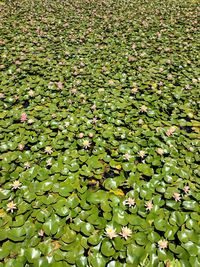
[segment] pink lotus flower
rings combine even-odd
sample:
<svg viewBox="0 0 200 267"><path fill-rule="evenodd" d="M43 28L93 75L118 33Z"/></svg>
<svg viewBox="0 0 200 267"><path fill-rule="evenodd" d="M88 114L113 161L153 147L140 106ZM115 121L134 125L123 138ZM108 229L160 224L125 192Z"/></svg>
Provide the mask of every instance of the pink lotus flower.
<svg viewBox="0 0 200 267"><path fill-rule="evenodd" d="M84 133L80 132L82 133L79 133L79 138L83 138L84 137Z"/></svg>
<svg viewBox="0 0 200 267"><path fill-rule="evenodd" d="M63 83L59 81L58 83L57 81L57 88L59 89L63 89Z"/></svg>
<svg viewBox="0 0 200 267"><path fill-rule="evenodd" d="M27 119L27 114L26 113L22 113L21 116L21 122L25 122Z"/></svg>
<svg viewBox="0 0 200 267"><path fill-rule="evenodd" d="M176 127L173 126L171 127L166 131L166 135L169 137L170 136L176 131Z"/></svg>
<svg viewBox="0 0 200 267"><path fill-rule="evenodd" d="M183 189L183 190L185 194L189 194L190 190L190 187L187 185L185 185Z"/></svg>
<svg viewBox="0 0 200 267"><path fill-rule="evenodd" d="M135 199L130 197L123 202L124 205L129 205L127 206L132 207L136 205Z"/></svg>
<svg viewBox="0 0 200 267"><path fill-rule="evenodd" d="M44 230L41 229L38 233L39 238L40 237L43 237L44 235Z"/></svg>
<svg viewBox="0 0 200 267"><path fill-rule="evenodd" d="M97 119L95 116L92 120L92 123L95 124L96 124L98 120Z"/></svg>
<svg viewBox="0 0 200 267"><path fill-rule="evenodd" d="M153 208L153 204L151 200L147 202L146 201L145 208L146 206L146 211L151 211Z"/></svg>
<svg viewBox="0 0 200 267"><path fill-rule="evenodd" d="M0 93L0 99L3 99L5 97L4 93Z"/></svg>

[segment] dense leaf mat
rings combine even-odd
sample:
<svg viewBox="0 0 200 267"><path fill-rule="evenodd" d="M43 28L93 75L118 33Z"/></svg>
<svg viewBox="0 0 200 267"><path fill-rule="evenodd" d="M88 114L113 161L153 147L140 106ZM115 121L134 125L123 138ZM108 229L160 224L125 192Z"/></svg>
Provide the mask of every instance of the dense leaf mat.
<svg viewBox="0 0 200 267"><path fill-rule="evenodd" d="M200 76L199 59L200 43L199 32L199 1L165 1L151 0L147 1L83 0L60 1L56 0L42 1L20 1L0 1L1 21L0 41L1 49L0 77L1 83L1 128L0 229L0 266L21 267L25 266L44 267L86 266L99 267L171 266L200 267L200 223L199 202L200 198L199 137L200 130L199 115L199 86Z"/></svg>

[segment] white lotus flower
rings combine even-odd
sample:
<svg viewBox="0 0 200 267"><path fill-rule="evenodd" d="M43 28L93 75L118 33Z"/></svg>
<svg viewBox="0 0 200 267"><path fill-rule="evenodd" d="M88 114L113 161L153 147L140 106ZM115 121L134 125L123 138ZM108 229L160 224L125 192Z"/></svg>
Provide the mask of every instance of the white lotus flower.
<svg viewBox="0 0 200 267"><path fill-rule="evenodd" d="M45 148L45 153L50 154L54 153L53 152L52 147L48 146Z"/></svg>
<svg viewBox="0 0 200 267"><path fill-rule="evenodd" d="M158 241L158 245L160 249L164 249L168 247L168 241L163 239L163 240Z"/></svg>
<svg viewBox="0 0 200 267"><path fill-rule="evenodd" d="M138 152L138 155L142 158L144 158L146 154L146 152L142 150Z"/></svg>
<svg viewBox="0 0 200 267"><path fill-rule="evenodd" d="M30 163L29 162L25 162L24 165L24 166L25 169L29 169L30 167Z"/></svg>
<svg viewBox="0 0 200 267"><path fill-rule="evenodd" d="M144 105L143 104L140 108L141 113L142 112L145 112L146 113L148 109L148 107Z"/></svg>
<svg viewBox="0 0 200 267"><path fill-rule="evenodd" d="M12 201L8 203L7 206L7 211L10 211L12 214L14 210L17 209L16 205L17 204Z"/></svg>
<svg viewBox="0 0 200 267"><path fill-rule="evenodd" d="M105 233L108 238L113 239L115 237L117 237L117 235L116 231L113 227L109 226L107 226L105 230Z"/></svg>
<svg viewBox="0 0 200 267"><path fill-rule="evenodd" d="M83 147L86 149L90 147L91 143L90 144L89 140L84 140L83 143Z"/></svg>
<svg viewBox="0 0 200 267"><path fill-rule="evenodd" d="M156 152L160 155L162 156L164 154L164 150L161 148L157 148Z"/></svg>
<svg viewBox="0 0 200 267"><path fill-rule="evenodd" d="M12 189L14 189L15 190L20 188L21 184L19 181L20 180L15 180L12 184Z"/></svg>
<svg viewBox="0 0 200 267"><path fill-rule="evenodd" d="M130 160L132 156L128 153L125 153L124 158L129 161Z"/></svg>
<svg viewBox="0 0 200 267"><path fill-rule="evenodd" d="M173 195L174 198L176 202L180 201L181 199L181 197L179 193L175 192Z"/></svg>

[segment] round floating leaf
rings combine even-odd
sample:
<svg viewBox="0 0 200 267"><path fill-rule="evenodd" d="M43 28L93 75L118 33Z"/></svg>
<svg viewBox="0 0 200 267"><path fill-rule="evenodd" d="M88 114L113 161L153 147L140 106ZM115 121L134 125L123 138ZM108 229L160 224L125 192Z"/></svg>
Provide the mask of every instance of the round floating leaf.
<svg viewBox="0 0 200 267"><path fill-rule="evenodd" d="M157 217L154 222L155 228L160 231L166 231L167 227L166 224L166 220L163 218L161 218Z"/></svg>
<svg viewBox="0 0 200 267"><path fill-rule="evenodd" d="M26 232L25 227L21 226L23 227L18 227L10 229L8 233L8 238L13 241L20 241L24 240L26 236L25 237Z"/></svg>
<svg viewBox="0 0 200 267"><path fill-rule="evenodd" d="M121 238L122 237L116 237L113 241L113 245L116 251L118 251L123 250L124 246L123 242Z"/></svg>
<svg viewBox="0 0 200 267"><path fill-rule="evenodd" d="M83 256L79 257L81 258L76 259L76 266L79 267L83 267L87 266L87 257Z"/></svg>
<svg viewBox="0 0 200 267"><path fill-rule="evenodd" d="M93 225L92 225L89 223L83 223L81 226L81 231L84 235L89 236L93 233L94 229Z"/></svg>
<svg viewBox="0 0 200 267"><path fill-rule="evenodd" d="M60 221L59 217L56 215L51 215L51 217L45 221L44 225L43 223L43 228L46 234L48 235L55 234L57 232L60 225L59 226Z"/></svg>
<svg viewBox="0 0 200 267"><path fill-rule="evenodd" d="M144 175L148 176L152 176L154 173L153 169L148 165L144 163L139 163L137 166L138 170L144 174Z"/></svg>
<svg viewBox="0 0 200 267"><path fill-rule="evenodd" d="M173 254L169 251L159 249L158 252L158 259L161 261L172 260L173 258Z"/></svg>
<svg viewBox="0 0 200 267"><path fill-rule="evenodd" d="M105 191L101 190L98 190L100 191L90 193L90 191L87 198L87 201L92 204L94 204L101 203L101 202L103 198L105 202L107 198L108 197Z"/></svg>
<svg viewBox="0 0 200 267"><path fill-rule="evenodd" d="M197 256L199 252L200 246L199 246L196 244L190 241L189 241L186 243L182 244L182 247L186 249L191 256Z"/></svg>
<svg viewBox="0 0 200 267"><path fill-rule="evenodd" d="M123 225L127 225L128 221L126 212L123 210L119 208L114 208L113 211L113 221L117 222L119 224L125 226Z"/></svg>
<svg viewBox="0 0 200 267"><path fill-rule="evenodd" d="M34 260L39 258L41 254L41 253L38 249L34 248L27 248L25 251L25 256L27 259L29 263L34 263Z"/></svg>
<svg viewBox="0 0 200 267"><path fill-rule="evenodd" d="M121 263L116 261L113 261L109 262L107 266L110 267L121 267L124 265Z"/></svg>
<svg viewBox="0 0 200 267"><path fill-rule="evenodd" d="M98 266L100 267L104 267L106 266L106 262L105 258L101 255L102 254L97 252L95 253L91 253L93 254L89 255L88 260L92 267Z"/></svg>
<svg viewBox="0 0 200 267"><path fill-rule="evenodd" d="M6 239L7 239L8 234L6 230L0 230L0 241L2 241Z"/></svg>
<svg viewBox="0 0 200 267"><path fill-rule="evenodd" d="M137 244L141 245L145 245L147 242L147 238L145 234L141 232L137 233L134 235L134 238Z"/></svg>
<svg viewBox="0 0 200 267"><path fill-rule="evenodd" d="M10 252L9 248L6 248L2 247L1 249L0 247L0 260L2 260L7 257L10 253Z"/></svg>
<svg viewBox="0 0 200 267"><path fill-rule="evenodd" d="M76 232L72 230L71 231L69 227L65 227L64 233L62 237L61 238L65 243L69 243L73 242L76 237Z"/></svg>
<svg viewBox="0 0 200 267"><path fill-rule="evenodd" d="M105 239L102 243L101 247L101 251L104 256L109 257L115 254L115 251L110 241L106 240Z"/></svg>
<svg viewBox="0 0 200 267"><path fill-rule="evenodd" d="M88 239L88 243L92 245L96 245L100 243L101 239L101 237L97 234L94 234L90 235Z"/></svg>
<svg viewBox="0 0 200 267"><path fill-rule="evenodd" d="M192 200L187 200L189 201L183 201L183 204L182 202L184 209L194 211L199 211L199 207L196 201Z"/></svg>
<svg viewBox="0 0 200 267"><path fill-rule="evenodd" d="M146 255L145 250L144 248L133 244L129 244L131 245L128 245L127 250L127 263L129 263L133 265L133 266L137 266L142 260L145 256Z"/></svg>
<svg viewBox="0 0 200 267"><path fill-rule="evenodd" d="M54 206L53 206L57 215L62 216L67 216L65 215L69 214L69 210L67 206L66 207L67 201L66 199L59 199Z"/></svg>

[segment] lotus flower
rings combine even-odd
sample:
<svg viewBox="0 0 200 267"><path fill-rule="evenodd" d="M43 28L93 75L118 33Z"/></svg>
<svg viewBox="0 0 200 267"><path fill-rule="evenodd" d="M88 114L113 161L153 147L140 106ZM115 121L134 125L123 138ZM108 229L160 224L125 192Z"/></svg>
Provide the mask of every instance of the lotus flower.
<svg viewBox="0 0 200 267"><path fill-rule="evenodd" d="M48 146L45 148L45 153L50 154L54 153L53 152L52 147Z"/></svg>
<svg viewBox="0 0 200 267"><path fill-rule="evenodd" d="M25 162L24 165L24 166L25 169L29 169L30 167L30 163L29 162Z"/></svg>
<svg viewBox="0 0 200 267"><path fill-rule="evenodd" d="M33 90L30 90L28 93L29 96L32 97L36 94L35 93Z"/></svg>
<svg viewBox="0 0 200 267"><path fill-rule="evenodd" d="M19 144L18 147L18 148L21 152L24 148L24 145L23 144Z"/></svg>
<svg viewBox="0 0 200 267"><path fill-rule="evenodd" d="M108 238L113 239L115 237L117 237L117 235L116 231L113 227L109 226L107 226L105 230L105 233Z"/></svg>
<svg viewBox="0 0 200 267"><path fill-rule="evenodd" d="M22 113L21 116L21 120L20 118L21 122L25 122L27 119L27 114L26 113Z"/></svg>
<svg viewBox="0 0 200 267"><path fill-rule="evenodd" d="M149 210L153 209L153 204L151 200L147 202L146 202L145 206L147 211L151 211Z"/></svg>
<svg viewBox="0 0 200 267"><path fill-rule="evenodd" d="M135 206L136 203L134 198L129 197L128 199L124 201L124 204L129 206L130 207Z"/></svg>
<svg viewBox="0 0 200 267"><path fill-rule="evenodd" d="M50 157L46 162L47 167L48 166L51 166L52 164L52 159Z"/></svg>
<svg viewBox="0 0 200 267"><path fill-rule="evenodd" d="M57 84L57 88L59 89L63 89L63 83L59 81L60 82L55 83Z"/></svg>
<svg viewBox="0 0 200 267"><path fill-rule="evenodd" d="M12 184L12 189L14 189L15 190L20 188L21 184L19 181L20 180L15 180Z"/></svg>
<svg viewBox="0 0 200 267"><path fill-rule="evenodd" d="M79 138L83 138L84 137L84 133L80 132L82 133L79 133Z"/></svg>
<svg viewBox="0 0 200 267"><path fill-rule="evenodd" d="M184 186L183 190L185 194L188 194L190 191L190 187L186 185L187 186Z"/></svg>
<svg viewBox="0 0 200 267"><path fill-rule="evenodd" d="M131 93L136 94L138 91L139 90L135 87L131 89Z"/></svg>
<svg viewBox="0 0 200 267"><path fill-rule="evenodd" d="M129 161L130 160L132 156L128 153L125 153L124 158Z"/></svg>
<svg viewBox="0 0 200 267"><path fill-rule="evenodd" d="M162 156L164 154L164 150L161 148L157 148L156 152L160 155Z"/></svg>
<svg viewBox="0 0 200 267"><path fill-rule="evenodd" d="M7 211L10 211L12 214L14 210L17 209L16 205L17 204L12 201L8 203L7 206Z"/></svg>
<svg viewBox="0 0 200 267"><path fill-rule="evenodd" d="M4 93L0 93L0 99L3 99L5 97Z"/></svg>
<svg viewBox="0 0 200 267"><path fill-rule="evenodd" d="M140 111L143 112L147 112L148 108L147 106L143 105L140 107Z"/></svg>
<svg viewBox="0 0 200 267"><path fill-rule="evenodd" d="M181 199L181 197L179 193L175 192L173 195L174 198L176 202L180 201Z"/></svg>
<svg viewBox="0 0 200 267"><path fill-rule="evenodd" d="M158 245L160 249L164 249L168 247L168 241L163 239L163 240L158 241Z"/></svg>
<svg viewBox="0 0 200 267"><path fill-rule="evenodd" d="M88 140L84 140L83 142L83 146L85 149L89 148L91 144Z"/></svg>
<svg viewBox="0 0 200 267"><path fill-rule="evenodd" d="M146 154L146 152L142 150L138 152L138 155L142 158L144 158Z"/></svg>
<svg viewBox="0 0 200 267"><path fill-rule="evenodd" d="M94 110L92 111L96 110L96 105L94 105L96 104L92 105L91 110Z"/></svg>
<svg viewBox="0 0 200 267"><path fill-rule="evenodd" d="M44 235L44 230L41 229L38 233L38 236L43 237Z"/></svg>
<svg viewBox="0 0 200 267"><path fill-rule="evenodd" d="M94 134L90 132L88 135L90 138L94 137Z"/></svg>
<svg viewBox="0 0 200 267"><path fill-rule="evenodd" d="M132 235L132 230L127 227L122 227L120 234L122 237L126 239Z"/></svg>
<svg viewBox="0 0 200 267"><path fill-rule="evenodd" d="M143 124L145 122L141 119L139 119L138 122L138 124Z"/></svg>
<svg viewBox="0 0 200 267"><path fill-rule="evenodd" d="M71 93L75 95L76 93L77 95L77 89L76 88L72 88L70 91Z"/></svg>
<svg viewBox="0 0 200 267"><path fill-rule="evenodd" d="M169 128L166 133L167 136L171 136L175 131L177 129L173 126Z"/></svg>

